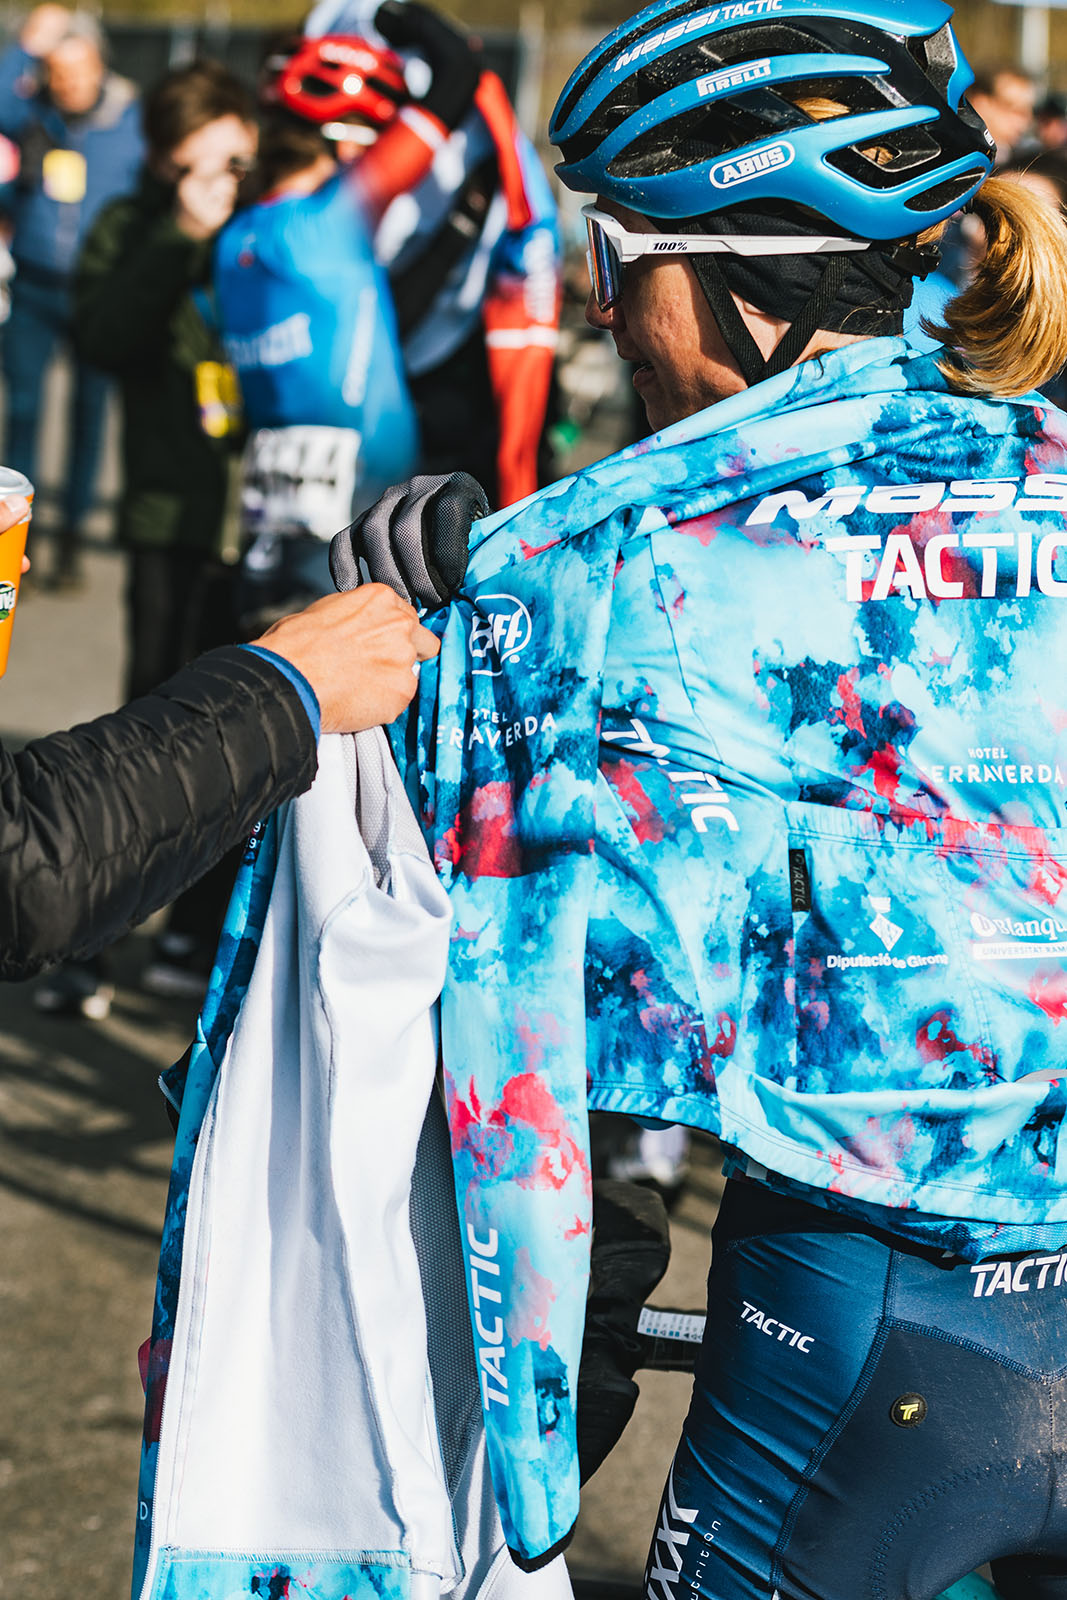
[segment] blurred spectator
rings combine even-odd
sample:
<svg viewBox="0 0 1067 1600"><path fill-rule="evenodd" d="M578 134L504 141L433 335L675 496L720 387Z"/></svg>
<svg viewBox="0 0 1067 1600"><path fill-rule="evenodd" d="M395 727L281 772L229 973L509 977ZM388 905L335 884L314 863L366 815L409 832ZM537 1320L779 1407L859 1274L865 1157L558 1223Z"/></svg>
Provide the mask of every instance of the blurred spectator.
<svg viewBox="0 0 1067 1600"><path fill-rule="evenodd" d="M37 482L37 444L44 373L57 346L69 343L72 333L71 280L80 244L98 211L110 198L131 189L144 154L135 87L106 69L104 41L98 25L89 15L44 3L29 14L18 43L0 56L0 131L19 146L20 165L13 192L13 254L16 266L9 330L2 351L7 387L7 432L2 459ZM93 496L108 380L93 368L76 361L69 423L67 476L53 577L64 585L78 582L78 533Z"/></svg>
<svg viewBox="0 0 1067 1600"><path fill-rule="evenodd" d="M1060 93L1049 92L1035 108L1034 117L1036 136L1042 149L1050 151L1062 150L1067 144L1067 96Z"/></svg>
<svg viewBox="0 0 1067 1600"><path fill-rule="evenodd" d="M172 72L150 92L143 107L148 161L137 190L105 207L91 228L78 265L75 299L78 348L87 360L119 377L123 406L123 487L119 521L119 539L130 551L127 617L129 640L127 699L142 695L202 649L223 641L203 636L204 588L221 553L230 466L241 431L236 386L214 327L208 295L213 240L234 211L240 184L255 159L257 140L254 103L243 85L219 64L205 61Z"/></svg>
<svg viewBox="0 0 1067 1600"><path fill-rule="evenodd" d="M1046 149L1027 160L1012 164L1003 170L1046 200L1059 211L1067 225L1067 149ZM1062 353L1065 366L1057 375L1041 386L1041 393L1062 409L1067 408L1067 349Z"/></svg>
<svg viewBox="0 0 1067 1600"><path fill-rule="evenodd" d="M1018 68L1005 67L978 72L967 97L974 109L983 119L996 144L996 165L1002 168L1032 144L1035 90L1032 80ZM952 291L959 292L970 282L976 261L985 248L984 233L976 216L959 214L949 222L942 237L940 272ZM934 302L927 294L922 314L937 317Z"/></svg>
<svg viewBox="0 0 1067 1600"><path fill-rule="evenodd" d="M1045 149L1026 159L1007 164L1002 170L1047 200L1067 215L1067 149Z"/></svg>
<svg viewBox="0 0 1067 1600"><path fill-rule="evenodd" d="M436 474L463 468L483 483L492 505L505 505L523 497L556 474L544 440L556 345L560 298L559 240L555 204L538 157L517 124L502 84L492 73L483 73L472 105L423 178L408 185L384 210L375 235L376 254L389 273L407 372L421 430L420 471ZM380 50L382 41L371 0L322 0L307 19L307 35L356 36L349 41ZM363 149L398 115L399 106L368 102L348 120L363 126ZM321 69L308 51L306 93L283 78L280 93L310 108ZM409 86L426 70L418 42L402 48Z"/></svg>
<svg viewBox="0 0 1067 1600"><path fill-rule="evenodd" d="M105 206L89 232L78 266L75 294L77 341L84 358L119 377L123 409L123 485L119 537L128 550L126 697L138 698L200 652L233 639L230 570L220 562L230 477L241 435L234 376L225 361L207 304L212 242L235 208L240 182L254 161L257 139L254 104L245 88L223 66L203 61L169 74L147 96L142 117L149 150L138 190ZM167 992L192 992L206 975L233 874L224 864L191 889L174 907L146 978L151 989L157 967L166 967L161 982ZM63 966L40 984L35 997L44 1010L101 1015L111 993L102 966Z"/></svg>
<svg viewBox="0 0 1067 1600"><path fill-rule="evenodd" d="M1035 89L1032 80L1018 68L1004 67L978 72L967 97L974 109L985 122L997 146L997 164L1002 165L1010 161L1031 130L1034 116Z"/></svg>

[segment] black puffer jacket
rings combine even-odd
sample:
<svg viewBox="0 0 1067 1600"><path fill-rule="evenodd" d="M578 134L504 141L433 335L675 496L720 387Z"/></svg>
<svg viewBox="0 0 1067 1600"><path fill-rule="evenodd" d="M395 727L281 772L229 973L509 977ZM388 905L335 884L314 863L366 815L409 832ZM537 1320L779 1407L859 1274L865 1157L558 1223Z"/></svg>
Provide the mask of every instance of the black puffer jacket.
<svg viewBox="0 0 1067 1600"><path fill-rule="evenodd" d="M256 821L311 785L316 769L315 737L298 692L281 671L250 651L232 647L206 654L149 695L89 724L33 742L15 757L0 749L0 978L24 979L62 958L92 954L175 897L251 831Z"/></svg>

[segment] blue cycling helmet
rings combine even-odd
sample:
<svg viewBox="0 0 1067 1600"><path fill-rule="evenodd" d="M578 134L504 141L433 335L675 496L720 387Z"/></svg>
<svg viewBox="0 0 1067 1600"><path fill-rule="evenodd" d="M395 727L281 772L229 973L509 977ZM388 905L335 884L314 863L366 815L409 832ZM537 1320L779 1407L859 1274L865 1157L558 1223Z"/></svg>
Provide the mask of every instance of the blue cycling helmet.
<svg viewBox="0 0 1067 1600"><path fill-rule="evenodd" d="M556 169L565 186L601 195L655 219L688 219L735 207L793 215L798 222L829 221L834 231L870 241L906 240L949 217L973 196L991 169L996 146L964 96L974 79L950 27L951 7L938 0L738 0L709 7L700 0L657 0L615 29L575 70L554 109L549 135L564 157ZM845 108L821 118L796 104L820 100Z"/></svg>

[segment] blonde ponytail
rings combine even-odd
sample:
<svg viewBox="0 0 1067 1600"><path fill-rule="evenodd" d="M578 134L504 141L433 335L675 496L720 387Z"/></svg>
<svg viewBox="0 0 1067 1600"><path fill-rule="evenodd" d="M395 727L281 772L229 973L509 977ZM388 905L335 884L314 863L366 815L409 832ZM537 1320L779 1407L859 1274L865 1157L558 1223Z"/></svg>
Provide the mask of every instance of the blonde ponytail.
<svg viewBox="0 0 1067 1600"><path fill-rule="evenodd" d="M942 325L923 321L924 331L948 347L940 368L953 387L966 393L1006 398L1022 395L1042 384L1067 365L1067 228L1060 210L1011 177L993 176L982 186L972 204L987 233L987 249L971 284L945 306Z"/></svg>

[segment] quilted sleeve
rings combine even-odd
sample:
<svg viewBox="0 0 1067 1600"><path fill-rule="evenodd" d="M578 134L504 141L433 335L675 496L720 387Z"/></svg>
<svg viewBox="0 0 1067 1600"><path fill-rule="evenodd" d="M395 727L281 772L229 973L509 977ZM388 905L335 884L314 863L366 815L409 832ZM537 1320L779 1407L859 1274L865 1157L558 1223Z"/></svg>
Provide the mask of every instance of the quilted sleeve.
<svg viewBox="0 0 1067 1600"><path fill-rule="evenodd" d="M95 721L36 741L14 756L0 748L0 978L22 979L67 956L85 956L103 947L175 897L248 834L258 819L310 786L316 770L316 738L297 690L270 661L241 648L229 647L205 655L147 696Z"/></svg>

